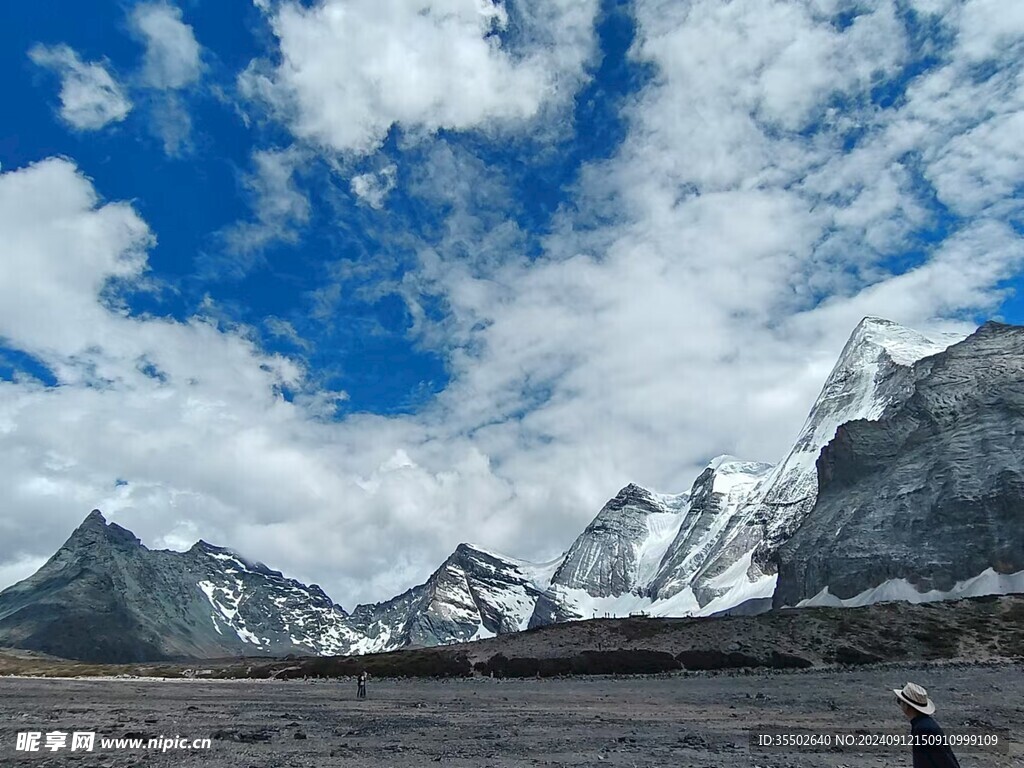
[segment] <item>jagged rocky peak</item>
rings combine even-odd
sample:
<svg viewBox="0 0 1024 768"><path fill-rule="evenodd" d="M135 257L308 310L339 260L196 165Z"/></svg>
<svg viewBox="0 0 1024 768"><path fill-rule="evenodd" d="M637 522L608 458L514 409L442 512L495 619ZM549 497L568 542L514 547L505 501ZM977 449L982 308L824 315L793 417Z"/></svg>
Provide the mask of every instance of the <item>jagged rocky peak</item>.
<svg viewBox="0 0 1024 768"><path fill-rule="evenodd" d="M791 451L750 499L747 515L763 528L764 536L754 558L763 569L774 571L774 552L792 533L813 507L817 492L817 475L815 463L822 448L834 437L839 426L855 419L877 420L889 408L896 407L913 392L912 366L917 361L937 354L962 337L950 334L927 335L881 318L865 317L854 330L824 385Z"/></svg>
<svg viewBox="0 0 1024 768"><path fill-rule="evenodd" d="M657 495L638 485L630 483L608 502L572 545L550 581L553 586L584 591L594 597L618 596L638 589L644 579L645 544L656 534L663 533L666 522L675 523L683 497L665 497Z"/></svg>
<svg viewBox="0 0 1024 768"><path fill-rule="evenodd" d="M124 547L143 547L141 541L130 531L113 522L108 522L99 509L93 509L73 532L64 545L65 549L80 549L100 545L112 545Z"/></svg>
<svg viewBox="0 0 1024 768"><path fill-rule="evenodd" d="M82 526L92 526L97 525L106 526L107 522L100 509L93 509L86 517L81 525Z"/></svg>
<svg viewBox="0 0 1024 768"><path fill-rule="evenodd" d="M526 629L554 569L559 562L536 564L515 559L472 544L462 543L424 583L389 601L373 605L359 605L352 613L350 625L364 637L353 646L357 652L373 652L398 648L445 644L481 638Z"/></svg>
<svg viewBox="0 0 1024 768"><path fill-rule="evenodd" d="M606 505L605 510L615 510L622 509L628 506L634 506L640 509L646 508L651 511L658 511L657 502L652 492L634 483L629 483L618 492Z"/></svg>
<svg viewBox="0 0 1024 768"><path fill-rule="evenodd" d="M647 588L648 594L657 599L669 599L688 588L693 590L699 603L710 601L714 596L700 594L701 574L717 561L720 567L713 575L725 570L754 546L745 539L736 540L750 534L739 513L745 502L772 469L771 464L741 460L729 455L722 455L712 460L696 479L689 494L689 505L674 538L664 552L657 573Z"/></svg>
<svg viewBox="0 0 1024 768"><path fill-rule="evenodd" d="M779 574L775 605L861 603L885 599L923 600L1004 591L1024 583L1024 472L1020 458L1024 453L1024 328L989 323L960 343L915 364L913 393L877 420L855 420L843 425L822 452L817 465L820 490L812 511L779 550Z"/></svg>

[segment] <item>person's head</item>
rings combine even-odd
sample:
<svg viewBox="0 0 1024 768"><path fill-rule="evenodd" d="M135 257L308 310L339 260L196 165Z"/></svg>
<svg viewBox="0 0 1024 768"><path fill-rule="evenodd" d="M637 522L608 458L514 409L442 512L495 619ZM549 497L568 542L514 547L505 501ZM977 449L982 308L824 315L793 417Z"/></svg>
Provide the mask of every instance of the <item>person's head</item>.
<svg viewBox="0 0 1024 768"><path fill-rule="evenodd" d="M912 719L920 715L931 715L935 710L935 704L929 697L926 690L922 686L909 682L901 689L892 689L903 712L908 719Z"/></svg>
<svg viewBox="0 0 1024 768"><path fill-rule="evenodd" d="M916 717L921 713L897 697L897 702L904 714L908 719L912 719Z"/></svg>

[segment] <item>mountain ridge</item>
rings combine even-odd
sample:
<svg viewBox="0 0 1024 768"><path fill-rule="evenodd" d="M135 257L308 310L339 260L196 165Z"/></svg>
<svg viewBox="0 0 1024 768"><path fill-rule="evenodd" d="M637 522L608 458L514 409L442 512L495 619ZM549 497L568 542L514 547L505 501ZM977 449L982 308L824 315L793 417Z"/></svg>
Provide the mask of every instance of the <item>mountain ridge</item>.
<svg viewBox="0 0 1024 768"><path fill-rule="evenodd" d="M121 655L352 654L473 641L553 623L606 616L693 616L756 612L774 605L857 605L893 596L914 601L1024 587L1010 567L1024 571L1024 544L1014 537L1024 510L1024 482L1014 461L1017 443L992 436L1024 412L1018 383L1024 376L1024 328L987 323L965 339L927 336L882 319L868 317L855 328L819 394L790 452L775 466L724 455L711 460L686 492L664 495L630 482L611 498L558 559L536 564L463 541L424 582L380 603L359 604L349 614L316 585L306 586L226 548L200 540L185 553L148 549L131 533L94 510L38 573L0 593L0 645L24 645L40 651ZM859 509L860 539L852 528L829 550L830 530L854 523L844 504L851 499L883 497L869 484L890 482L876 469L902 450L912 470L921 464L920 423L926 423L951 456L971 467L1001 501L1013 557L987 546L993 526L966 528L960 534L976 536L971 556L954 568L947 551L942 583L921 576L935 563L892 549L893 562L916 565L874 567L872 559L858 556L871 539L870 528L908 499L920 517L942 519L932 496L888 493L888 507ZM75 601L93 606L136 645L122 648L100 628L89 647L88 616L73 609ZM998 445L1004 460L1003 485L987 483L985 463L963 454L963 442L984 457L987 445ZM54 644L60 622L75 629L67 642ZM961 477L954 490L968 494L973 486ZM963 430L956 426L966 414L973 420ZM986 511L975 505L974 514L983 521Z"/></svg>

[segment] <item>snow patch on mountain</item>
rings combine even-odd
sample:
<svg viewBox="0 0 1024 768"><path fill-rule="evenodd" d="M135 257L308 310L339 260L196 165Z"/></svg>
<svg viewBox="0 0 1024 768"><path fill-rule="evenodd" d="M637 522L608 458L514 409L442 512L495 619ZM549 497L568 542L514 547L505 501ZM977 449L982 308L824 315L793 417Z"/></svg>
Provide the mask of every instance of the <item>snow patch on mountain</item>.
<svg viewBox="0 0 1024 768"><path fill-rule="evenodd" d="M223 634L219 625L222 620L228 627L233 630L241 641L260 647L264 643L258 636L248 629L244 621L239 615L239 605L245 590L241 580L235 578L233 588L223 585L218 585L208 581L200 581L197 585L203 592L216 612L210 616L215 629L219 634ZM236 572L233 568L228 572Z"/></svg>
<svg viewBox="0 0 1024 768"><path fill-rule="evenodd" d="M754 551L750 549L731 566L720 574L709 579L706 585L715 590L719 590L720 594L709 602L703 605L695 615L707 616L736 607L749 600L767 598L771 598L775 590L778 574L764 574L752 568L752 559ZM757 574L754 578L750 578L750 574L753 569Z"/></svg>
<svg viewBox="0 0 1024 768"><path fill-rule="evenodd" d="M675 538L681 523L685 515L685 511L675 512L654 513L647 516L648 535L639 545L637 549L637 571L636 582L640 585L647 585L657 574L665 554Z"/></svg>
<svg viewBox="0 0 1024 768"><path fill-rule="evenodd" d="M931 590L920 592L906 579L890 579L877 586L845 599L830 594L827 586L812 597L799 602L797 607L858 607L881 602L901 601L915 604L993 595L1024 593L1024 571L1007 574L999 574L991 567L976 576L957 582L949 591Z"/></svg>
<svg viewBox="0 0 1024 768"><path fill-rule="evenodd" d="M733 584L724 584L721 573L729 568L752 549L753 545L736 545L737 539L749 533L739 522L738 515L745 502L772 468L770 464L742 461L731 456L719 456L712 460L694 482L676 534L663 556L657 572L644 590L653 598L659 600L669 599L682 590L691 589L703 578L703 596L693 589L699 607L733 588ZM708 564L721 563L719 571L706 572ZM737 579L746 580L746 574L741 574Z"/></svg>

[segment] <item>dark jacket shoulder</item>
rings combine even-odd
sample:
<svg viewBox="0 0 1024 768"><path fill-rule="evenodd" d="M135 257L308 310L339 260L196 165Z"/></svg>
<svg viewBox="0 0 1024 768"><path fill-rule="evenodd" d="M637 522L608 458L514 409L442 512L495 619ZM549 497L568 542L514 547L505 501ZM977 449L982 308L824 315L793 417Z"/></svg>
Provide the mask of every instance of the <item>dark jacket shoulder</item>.
<svg viewBox="0 0 1024 768"><path fill-rule="evenodd" d="M926 715L921 715L914 718L911 722L911 730L912 734L936 734L941 735L943 732L937 721L933 717Z"/></svg>
<svg viewBox="0 0 1024 768"><path fill-rule="evenodd" d="M925 744L912 746L913 768L960 768L957 759L948 745L940 744L936 745ZM926 715L921 715L914 718L911 722L911 733L916 736L931 735L943 735L943 731L935 719Z"/></svg>

